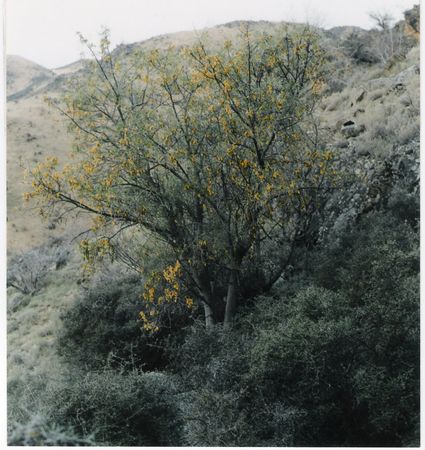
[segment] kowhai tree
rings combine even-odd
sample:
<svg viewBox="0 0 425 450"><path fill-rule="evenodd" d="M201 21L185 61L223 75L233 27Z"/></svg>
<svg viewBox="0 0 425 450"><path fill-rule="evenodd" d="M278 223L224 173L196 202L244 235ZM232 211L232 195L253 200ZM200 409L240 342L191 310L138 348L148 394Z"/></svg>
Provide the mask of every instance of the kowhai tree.
<svg viewBox="0 0 425 450"><path fill-rule="evenodd" d="M85 211L95 216L90 237L80 242L89 263L97 256L116 254L139 269L143 266L134 243L124 249L118 239L125 234L141 232L152 237L160 246L167 262L147 279L144 298L146 306L141 315L147 330L158 330L162 309L169 305L190 309L202 305L207 326L219 321L230 325L239 300L249 298L270 288L288 267L295 247L311 239L333 177L332 154L321 147L317 128L311 115L321 90L323 55L313 31L305 30L299 33L255 34L245 28L234 42L227 41L215 52L202 42L191 47L134 52L132 56L121 56L119 51L111 51L107 33L103 36L98 50L86 42L94 58L87 74L75 80L71 91L57 106L68 119L75 136L75 157L72 163L61 168L53 157L32 170L33 190L26 197L38 198L44 211Z"/></svg>

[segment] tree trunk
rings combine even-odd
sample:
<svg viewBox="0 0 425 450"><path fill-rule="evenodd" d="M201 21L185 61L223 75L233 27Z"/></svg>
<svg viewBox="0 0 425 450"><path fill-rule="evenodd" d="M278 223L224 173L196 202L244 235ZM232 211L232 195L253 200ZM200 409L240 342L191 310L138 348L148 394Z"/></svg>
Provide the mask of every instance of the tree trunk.
<svg viewBox="0 0 425 450"><path fill-rule="evenodd" d="M206 328L211 328L213 325L214 327L214 317L212 308L204 301L203 304L204 307L205 323Z"/></svg>
<svg viewBox="0 0 425 450"><path fill-rule="evenodd" d="M225 314L224 323L224 328L229 328L233 320L237 305L237 271L234 269L232 269L230 275L227 293L226 302Z"/></svg>

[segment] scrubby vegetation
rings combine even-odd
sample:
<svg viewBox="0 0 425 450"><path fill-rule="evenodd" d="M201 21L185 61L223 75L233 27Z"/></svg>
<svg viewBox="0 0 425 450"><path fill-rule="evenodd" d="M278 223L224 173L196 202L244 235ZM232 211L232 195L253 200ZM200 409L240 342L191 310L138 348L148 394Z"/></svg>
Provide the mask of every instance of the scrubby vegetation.
<svg viewBox="0 0 425 450"><path fill-rule="evenodd" d="M341 38L342 47L330 46L329 34L311 33L260 37L245 32L237 45L228 43L215 53L200 45L186 51L179 62L174 50L142 56L149 71L140 73L109 49L105 37L97 63L104 89L90 96L84 88L62 109L81 131L76 145L82 150L74 168L61 168L52 158L34 171L34 192L27 194L56 211L61 204L98 215L80 246L86 263L75 300L64 307L50 344L57 365L49 377L26 371L9 378L9 441L11 445L216 446L419 446L419 220L417 71L409 65L418 53L414 37L401 35L403 23L392 28L385 17L378 17L381 29ZM52 245L41 251L41 282L25 290L23 276L16 282L19 265L15 263L12 289L20 289L22 297L14 311L21 312L49 288L50 276L71 271ZM358 65L367 65L375 75L361 80L364 91L351 87ZM389 33L398 38L390 54L382 45ZM378 123L356 120L363 115L379 118ZM343 111L348 118L328 126ZM162 129L151 128L159 119Z"/></svg>
<svg viewBox="0 0 425 450"><path fill-rule="evenodd" d="M9 261L7 276L7 285L16 289L23 294L33 294L40 290L48 272L52 268L56 270L67 263L69 254L69 250L64 242L59 239L53 239L45 245L32 249L27 252L16 255Z"/></svg>

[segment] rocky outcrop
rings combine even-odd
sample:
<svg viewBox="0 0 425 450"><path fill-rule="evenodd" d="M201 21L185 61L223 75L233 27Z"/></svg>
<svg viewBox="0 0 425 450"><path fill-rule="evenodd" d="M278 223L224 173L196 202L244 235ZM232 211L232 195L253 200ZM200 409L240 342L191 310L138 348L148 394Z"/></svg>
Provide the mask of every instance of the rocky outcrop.
<svg viewBox="0 0 425 450"><path fill-rule="evenodd" d="M419 5L414 5L412 9L405 11L404 15L406 24L406 29L407 33L408 33L415 36L415 37L419 38L420 28L420 9Z"/></svg>
<svg viewBox="0 0 425 450"><path fill-rule="evenodd" d="M363 150L357 151L355 141L351 139L346 146L338 143L333 146L338 157L337 163L344 174L343 178L350 181L343 188L335 192L333 198L329 201L327 215L323 230L336 236L350 224L354 222L362 215L374 210L378 210L383 207L392 209L407 220L418 215L419 201L419 191L420 163L419 156L420 144L419 139L413 139L405 145L394 145L391 151L383 158L374 158L370 152Z"/></svg>
<svg viewBox="0 0 425 450"><path fill-rule="evenodd" d="M356 137L360 134L364 132L366 128L364 124L361 124L357 125L354 121L350 120L343 123L343 124L340 131L344 137L349 138Z"/></svg>
<svg viewBox="0 0 425 450"><path fill-rule="evenodd" d="M418 64L415 64L397 74L392 80L395 85L402 83L402 84L406 83L407 80L412 77L420 74L420 68Z"/></svg>

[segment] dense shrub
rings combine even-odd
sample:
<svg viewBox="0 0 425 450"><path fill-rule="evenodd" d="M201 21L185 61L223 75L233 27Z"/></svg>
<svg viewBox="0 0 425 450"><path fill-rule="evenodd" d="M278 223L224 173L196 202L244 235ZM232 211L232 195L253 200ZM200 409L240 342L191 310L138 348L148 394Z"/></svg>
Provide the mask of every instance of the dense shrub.
<svg viewBox="0 0 425 450"><path fill-rule="evenodd" d="M179 445L179 429L178 416L175 405L175 398L176 390L172 379L161 372L143 373L135 371L125 374L110 370L98 372L91 372L84 374L72 373L69 378L46 394L46 401L51 422L56 424L71 427L81 436L94 435L97 445L136 446Z"/></svg>
<svg viewBox="0 0 425 450"><path fill-rule="evenodd" d="M76 303L68 310L62 314L62 326L57 344L58 353L68 361L82 368L91 369L98 369L104 366L108 361L112 366L121 363L130 364L133 359L136 364L141 363L142 351L142 335L138 321L138 307L140 310L140 281L136 278L128 279L124 281L116 282L111 285L99 285L82 294Z"/></svg>
<svg viewBox="0 0 425 450"><path fill-rule="evenodd" d="M175 358L172 367L180 375L183 392L180 407L185 418L185 440L188 445L267 446L385 446L416 445L418 440L419 388L419 320L417 235L410 225L389 214L373 213L344 233L332 247L328 244L317 253L307 270L296 279L283 283L269 295L257 299L254 305L246 306L232 330L224 331L219 327L209 330L197 326L189 328L183 343L171 350Z"/></svg>
<svg viewBox="0 0 425 450"><path fill-rule="evenodd" d="M420 205L418 192L412 191L410 192L406 190L402 183L398 183L391 191L391 195L387 203L387 207L392 213L396 217L403 221L405 221L415 228L419 227Z"/></svg>
<svg viewBox="0 0 425 450"><path fill-rule="evenodd" d="M291 405L282 397L269 399L265 394L260 385L256 385L250 372L252 363L250 359L251 349L253 344L252 333L257 326L257 318L246 314L241 314L233 330L224 330L218 325L212 330L207 330L201 326L194 326L189 329L185 340L179 348L172 348L175 359L173 366L180 376L180 406L181 414L184 419L184 441L187 446L283 446L294 445L294 432L298 420L306 413Z"/></svg>
<svg viewBox="0 0 425 450"><path fill-rule="evenodd" d="M165 363L162 347L164 341L172 330L165 325L159 333L152 336L144 333L139 317L139 313L142 308L142 301L143 281L138 277L127 277L121 280L114 280L109 283L96 284L82 294L76 303L62 315L62 328L58 336L57 347L59 354L68 362L80 368L92 369L100 369L106 366L130 369L143 367L144 370L161 369ZM179 318L175 317L172 326L178 329L180 327Z"/></svg>
<svg viewBox="0 0 425 450"><path fill-rule="evenodd" d="M18 375L9 373L7 387L8 429L10 432L20 425L24 426L31 423L34 417L39 415L43 417L42 411L42 406L39 401L45 391L48 380L44 377L35 376L31 373L25 372ZM39 418L35 421L38 422Z"/></svg>
<svg viewBox="0 0 425 450"><path fill-rule="evenodd" d="M350 366L353 354L350 344L354 335L353 319L349 317L343 297L321 289L310 288L297 295L288 306L285 316L278 317L265 329L259 330L250 353L250 374L254 389L262 393L267 405L285 401L298 415L293 437L293 444L306 446L315 445L347 445L346 436L349 426L345 422L346 410L352 411L349 400L350 384L344 372ZM273 309L273 305L263 304L264 309Z"/></svg>
<svg viewBox="0 0 425 450"><path fill-rule="evenodd" d="M85 438L77 436L73 430L69 428L65 428L52 424L43 416L35 414L25 423L14 423L9 432L8 445L13 446L94 446L96 444L91 435Z"/></svg>
<svg viewBox="0 0 425 450"><path fill-rule="evenodd" d="M243 374L247 369L245 351L247 344L243 336L234 331L224 332L222 326L217 326L211 329L206 329L202 323L196 323L186 330L186 335L182 342L174 338L174 345L169 347L170 358L172 362L171 367L180 377L180 384L182 392L180 400L180 408L185 419L184 430L185 444L192 446L224 446L255 445L250 427L245 417L243 402L240 393L242 389L241 380Z"/></svg>
<svg viewBox="0 0 425 450"><path fill-rule="evenodd" d="M377 294L386 295L395 295L402 281L408 277L417 274L419 269L419 245L417 233L410 224L389 213L372 213L362 219L360 223L338 237L334 236L333 242L326 242L320 252L310 258L311 265L310 270L317 285L334 290L342 290L348 294L351 301L360 304L364 302L365 295Z"/></svg>
<svg viewBox="0 0 425 450"><path fill-rule="evenodd" d="M42 375L37 375L31 372L25 372L9 374L7 387L8 431L8 445L15 446L87 446L96 445L93 434L85 435L78 433L70 424L58 424L51 417L46 393L50 385L60 386L59 377Z"/></svg>
<svg viewBox="0 0 425 450"><path fill-rule="evenodd" d="M417 237L409 225L398 221L388 214L376 214L342 237L339 245L318 255L320 266L311 268L317 283L323 286L303 289L288 302L285 313L272 315L270 311L282 309L282 305L265 300L262 305L267 314L269 326L260 328L251 351L250 370L255 384L260 387L269 404L281 398L304 414L297 423L294 438L295 445L406 445L414 439L418 424L419 404L419 311L418 250Z"/></svg>
<svg viewBox="0 0 425 450"><path fill-rule="evenodd" d="M366 63L370 64L379 62L379 57L374 49L370 45L370 41L366 32L361 34L353 32L352 34L347 37L343 43L343 47L344 53L354 61L358 63Z"/></svg>

